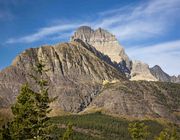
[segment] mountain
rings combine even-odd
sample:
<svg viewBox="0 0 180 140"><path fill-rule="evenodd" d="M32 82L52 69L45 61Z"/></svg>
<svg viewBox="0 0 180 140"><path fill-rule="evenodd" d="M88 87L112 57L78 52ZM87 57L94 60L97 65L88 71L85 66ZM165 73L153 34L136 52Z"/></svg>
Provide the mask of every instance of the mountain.
<svg viewBox="0 0 180 140"><path fill-rule="evenodd" d="M136 80L136 81L140 80L153 81L158 81L154 75L152 74L151 73L149 66L149 65L140 61L134 60L132 63L131 76L131 80Z"/></svg>
<svg viewBox="0 0 180 140"><path fill-rule="evenodd" d="M113 43L119 45L117 41L112 35L107 33L107 31L101 29L95 30L89 30L87 33L87 27L83 27L79 29L85 34L80 36L86 40L84 41L78 38L75 31L76 38L71 39L71 42L67 43L60 43L52 46L48 45L37 48L31 48L26 50L17 56L13 61L11 65L0 72L0 117L6 114L5 110L8 110L15 101L21 86L26 83L29 83L32 89L36 91L38 87L29 75L40 76L33 69L38 62L43 61L46 65L47 71L43 73L44 77L49 81L49 95L52 97L58 97L56 101L51 104L53 111L51 115L58 115L63 113L61 112L80 113L94 112L99 110L110 115L116 115L131 118L162 118L178 123L180 122L179 118L180 106L180 84L158 82L136 81L130 81L126 77L122 68L118 67L120 63L114 62L111 61L111 57L103 52L99 51L97 46L104 47L104 48L111 44L113 49L114 49L118 46L113 47ZM142 75L147 76L151 79L153 78L148 65L138 61L131 62L122 55L116 55L119 61L123 60L131 63L132 69L131 68L132 76L136 79ZM101 44L96 46L87 40L91 34L95 44ZM104 43L102 38L109 38ZM93 36L97 35L97 39ZM122 64L126 66L126 63Z"/></svg>
<svg viewBox="0 0 180 140"><path fill-rule="evenodd" d="M82 26L76 30L74 34L71 38L71 42L72 41L76 39L79 39L91 45L96 48L96 49L104 54L109 56L110 57L112 61L116 62L124 73L129 74L130 74L131 65L131 61L125 52L124 48L120 45L116 37L112 34L108 32L108 31L101 28L96 29L98 30L93 30L93 29L87 26Z"/></svg>
<svg viewBox="0 0 180 140"><path fill-rule="evenodd" d="M171 82L171 77L161 69L161 67L157 65L153 66L155 67L150 68L150 70L152 74L153 75L160 81Z"/></svg>
<svg viewBox="0 0 180 140"><path fill-rule="evenodd" d="M176 76L178 77L174 76L171 76L166 73L162 70L160 66L156 65L154 67L150 68L150 70L153 76L155 77L160 81L165 82L180 83L180 75Z"/></svg>
<svg viewBox="0 0 180 140"><path fill-rule="evenodd" d="M174 76L171 76L171 82L176 83L180 83L180 75L176 76L178 77Z"/></svg>
<svg viewBox="0 0 180 140"><path fill-rule="evenodd" d="M138 80L155 81L172 82L176 83L180 83L180 78L176 77L175 76L171 77L167 74L158 66L157 65L152 68L149 68L149 65L137 60L130 60L124 49L119 43L116 37L108 31L101 28L94 30L90 27L86 26L80 26L74 33L70 40L72 41L76 40L80 40L94 47L99 51L105 55L107 55L113 62L114 63L110 65L112 65L117 69L125 74L128 79L133 80Z"/></svg>
<svg viewBox="0 0 180 140"><path fill-rule="evenodd" d="M8 107L14 102L19 91L21 85L27 83L25 82L31 83L32 88L36 89L36 85L29 75L32 74L38 77L33 68L41 59L46 63L46 67L50 70L44 74L49 82L50 86L50 96L58 96L58 100L52 105L56 108L60 108L65 111L78 112L84 109L98 93L101 87L103 80L126 80L123 74L110 65L105 62L98 57L91 51L87 49L89 47L77 42L72 42L70 43L66 43L58 44L54 46L45 46L38 48L33 48L26 50L15 58L11 66L5 69L0 72L0 96L1 102L0 107Z"/></svg>

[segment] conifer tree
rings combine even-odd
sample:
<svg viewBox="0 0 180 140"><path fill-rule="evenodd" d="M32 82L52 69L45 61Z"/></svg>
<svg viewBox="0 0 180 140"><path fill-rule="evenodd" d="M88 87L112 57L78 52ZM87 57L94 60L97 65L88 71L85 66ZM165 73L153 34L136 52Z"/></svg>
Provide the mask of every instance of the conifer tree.
<svg viewBox="0 0 180 140"><path fill-rule="evenodd" d="M12 107L12 112L14 116L13 120L10 126L11 134L12 139L26 139L34 137L37 130L36 129L37 121L36 100L36 93L31 90L28 85L28 84L22 86L19 96L17 97L17 101Z"/></svg>
<svg viewBox="0 0 180 140"><path fill-rule="evenodd" d="M6 132L3 138L6 139L5 136L9 135L7 130L10 130L10 135L11 139L9 137L9 140L22 140L31 139L42 140L46 140L51 139L50 131L52 128L52 124L51 126L48 120L49 120L48 113L52 110L48 107L50 103L55 100L55 98L51 99L49 98L48 93L48 81L44 79L43 72L47 70L44 69L45 65L41 62L36 65L36 71L38 76L35 76L31 75L31 76L35 81L38 86L38 90L36 92L32 90L31 89L28 84L23 85L17 98L17 102L12 106L12 112L14 116L13 120L8 127L8 129L6 128L2 131Z"/></svg>

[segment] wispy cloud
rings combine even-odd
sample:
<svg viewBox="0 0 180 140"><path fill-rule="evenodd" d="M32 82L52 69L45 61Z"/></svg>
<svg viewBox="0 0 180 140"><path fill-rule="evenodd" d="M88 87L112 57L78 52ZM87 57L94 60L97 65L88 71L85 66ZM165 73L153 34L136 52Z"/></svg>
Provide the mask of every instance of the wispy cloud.
<svg viewBox="0 0 180 140"><path fill-rule="evenodd" d="M151 66L158 64L168 73L172 75L175 74L177 75L180 74L180 70L179 72L180 66L180 62L179 64L180 56L180 40L176 40L174 41L161 43L159 44L148 46L141 46L133 47L126 49L126 50L128 54L132 59L136 59L141 60L147 63Z"/></svg>
<svg viewBox="0 0 180 140"><path fill-rule="evenodd" d="M93 20L93 23L83 19L76 21L68 21L68 23L74 23L72 24L56 24L51 26L43 27L39 29L34 33L22 37L16 38L11 38L5 42L8 43L29 43L44 39L44 38L49 37L55 38L58 32L62 34L67 32L67 30L71 31L75 30L78 26L86 24L95 28L101 27L107 29L118 37L120 41L129 40L133 41L134 40L147 39L162 35L169 31L169 26L174 23L174 20L177 20L180 9L180 0L151 0L143 3L136 4L136 5L132 4L116 9L112 9L98 13L96 14L98 19Z"/></svg>
<svg viewBox="0 0 180 140"><path fill-rule="evenodd" d="M147 2L134 5L130 5L122 8L110 10L100 14L103 16L102 18L97 25L106 28L110 30L122 40L134 39L140 39L149 38L153 37L157 35L161 35L168 31L170 26L178 17L177 13L180 12L180 1L178 0L172 0L168 1L164 0L152 0Z"/></svg>
<svg viewBox="0 0 180 140"><path fill-rule="evenodd" d="M48 27L44 27L40 29L36 32L32 34L28 35L24 37L16 38L12 38L6 41L8 42L5 43L29 43L37 41L46 37L49 36L53 35L53 39L55 34L55 36L60 36L58 35L61 31L63 33L70 30L77 28L79 26L76 24L59 24L61 25L57 25Z"/></svg>

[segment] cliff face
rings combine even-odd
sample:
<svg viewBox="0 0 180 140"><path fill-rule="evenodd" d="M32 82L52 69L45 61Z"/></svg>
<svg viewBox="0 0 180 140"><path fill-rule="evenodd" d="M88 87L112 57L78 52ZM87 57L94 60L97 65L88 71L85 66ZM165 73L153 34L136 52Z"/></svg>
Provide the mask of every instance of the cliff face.
<svg viewBox="0 0 180 140"><path fill-rule="evenodd" d="M7 68L0 72L0 87L1 107L9 107L15 100L21 85L27 82L32 86L32 88L36 89L34 81L27 74L32 74L38 77L38 75L34 72L32 68L41 60L45 62L46 66L49 71L44 74L50 85L50 96L58 96L58 100L53 104L54 108L61 109L65 111L78 112L84 109L92 100L98 93L101 87L103 80L112 80L116 79L121 80L126 78L122 74L113 67L102 60L95 55L92 51L88 50L84 43L84 47L81 43L75 42L70 43L64 43L53 46L46 46L34 49L29 49L25 51L15 58L11 66Z"/></svg>
<svg viewBox="0 0 180 140"><path fill-rule="evenodd" d="M96 30L94 30L87 26L83 26L77 29L77 30L71 38L71 42L72 41L76 39L79 39L91 45L96 48L96 49L104 54L109 56L110 57L112 61L114 61L120 65L119 67L123 67L122 71L123 70L126 73L130 73L131 66L131 62L124 50L124 49L119 43L115 36L110 33L107 31L103 29L99 28ZM123 62L125 63L122 63Z"/></svg>

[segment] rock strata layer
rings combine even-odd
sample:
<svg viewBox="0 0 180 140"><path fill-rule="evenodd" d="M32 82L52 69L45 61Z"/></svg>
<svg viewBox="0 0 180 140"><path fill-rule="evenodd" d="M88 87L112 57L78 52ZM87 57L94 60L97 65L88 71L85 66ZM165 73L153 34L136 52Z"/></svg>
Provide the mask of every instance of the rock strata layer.
<svg viewBox="0 0 180 140"><path fill-rule="evenodd" d="M60 109L65 111L76 112L82 111L93 99L98 93L102 85L103 80L119 80L126 79L123 74L107 63L103 60L101 60L102 54L96 51L93 52L91 47L81 43L77 42L72 42L70 43L64 43L58 44L54 46L45 46L38 48L32 48L25 51L15 58L11 66L5 69L0 72L0 103L1 107L9 107L14 103L19 91L22 84L29 83L33 89L36 89L36 85L32 79L27 75L31 74L38 77L35 71L33 71L33 67L39 62L41 61L45 62L46 66L49 71L44 73L44 75L49 82L50 86L50 90L49 91L51 96L58 96L58 100L53 104L54 108ZM99 54L98 57L95 53Z"/></svg>

